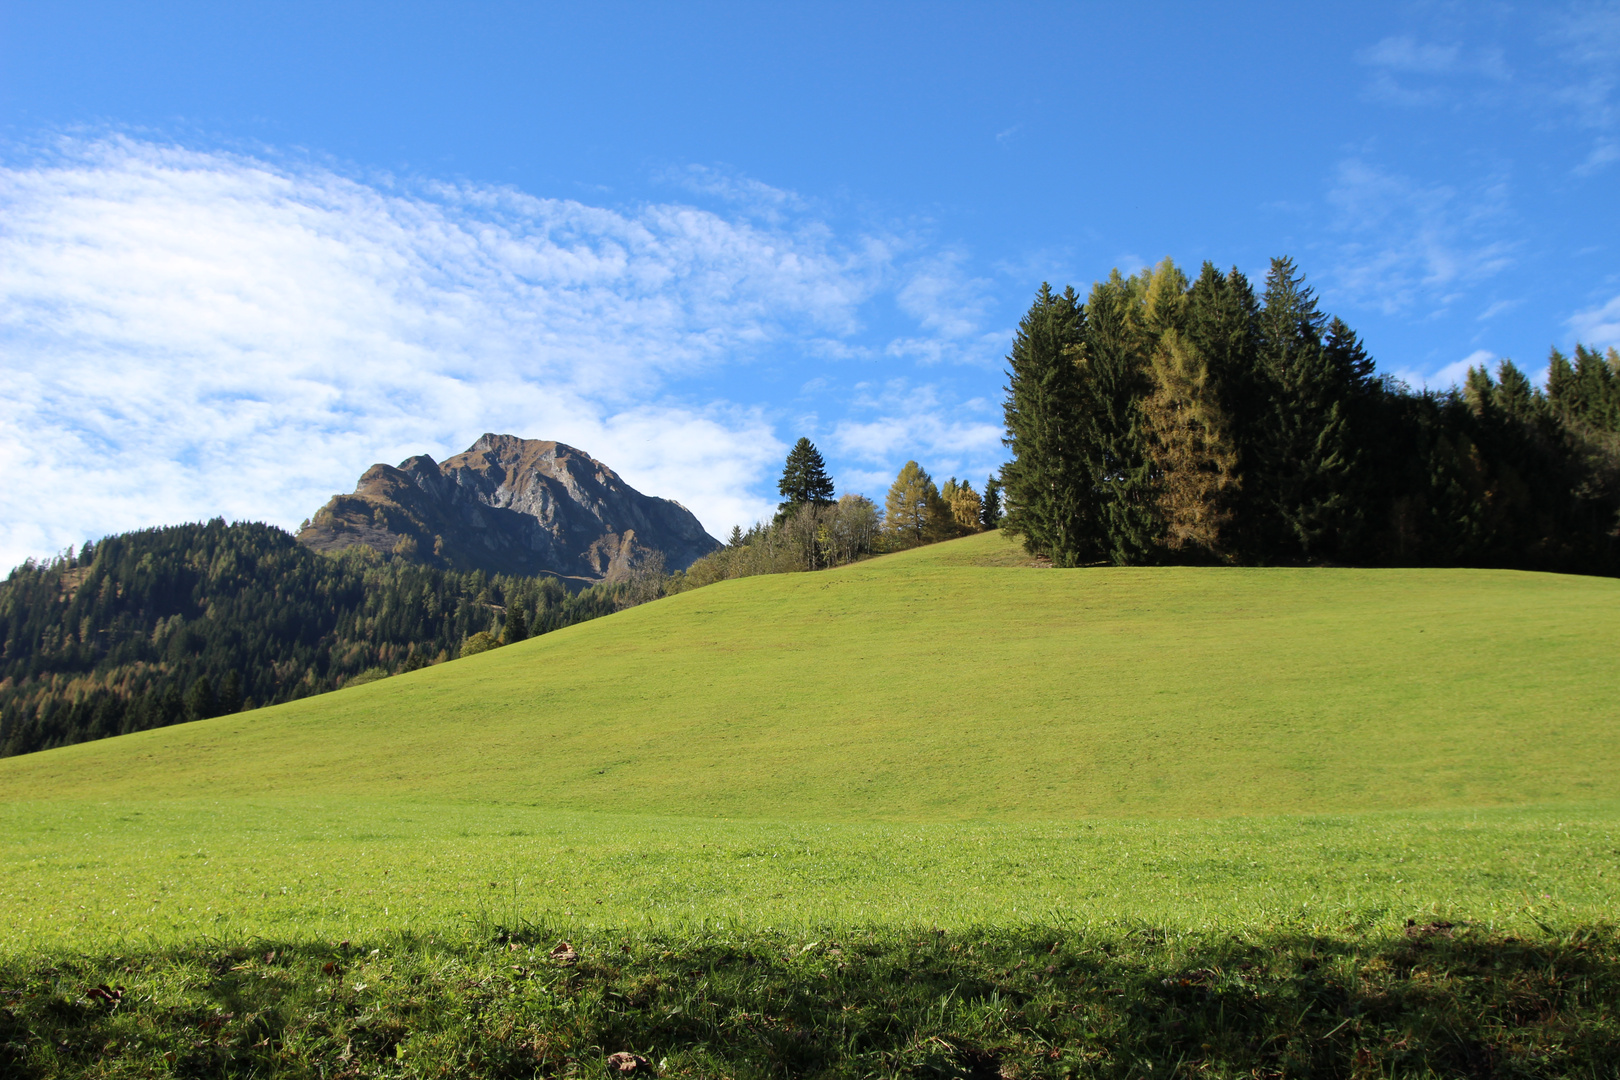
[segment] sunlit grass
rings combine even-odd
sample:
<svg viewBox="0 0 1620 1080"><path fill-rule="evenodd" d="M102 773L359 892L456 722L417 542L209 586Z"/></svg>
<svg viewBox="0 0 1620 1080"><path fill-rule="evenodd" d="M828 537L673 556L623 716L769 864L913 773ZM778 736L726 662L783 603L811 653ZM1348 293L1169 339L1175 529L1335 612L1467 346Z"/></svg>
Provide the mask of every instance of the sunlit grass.
<svg viewBox="0 0 1620 1080"><path fill-rule="evenodd" d="M994 924L1152 925L1177 931L1296 928L1325 932L1399 928L1407 918L1466 920L1505 930L1601 920L1616 911L1620 804L1395 814L1030 824L866 824L703 821L506 807L347 800L318 803L11 804L0 807L0 827L10 839L0 858L0 952L163 947L195 938L335 940L402 933L478 938L492 925L532 923L681 932L718 926L753 931L865 925L910 925L949 928Z"/></svg>
<svg viewBox="0 0 1620 1080"><path fill-rule="evenodd" d="M1611 798L1620 764L1612 643L1620 639L1620 581L1504 571L1174 568L1059 571L956 564L1006 559L1007 542L994 533L827 572L727 581L477 657L266 710L0 761L0 799L290 798L467 800L678 816L837 821L1029 821L1468 808Z"/></svg>

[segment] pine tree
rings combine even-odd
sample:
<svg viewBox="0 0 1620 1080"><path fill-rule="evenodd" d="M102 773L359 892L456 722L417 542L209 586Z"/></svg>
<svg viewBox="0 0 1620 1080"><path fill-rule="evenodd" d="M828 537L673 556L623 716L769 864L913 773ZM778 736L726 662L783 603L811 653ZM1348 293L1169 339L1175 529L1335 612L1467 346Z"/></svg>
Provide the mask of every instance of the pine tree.
<svg viewBox="0 0 1620 1080"><path fill-rule="evenodd" d="M1149 457L1141 407L1147 392L1147 331L1143 305L1152 276L1148 271L1126 280L1116 268L1107 280L1094 285L1087 307L1086 337L1080 365L1081 397L1080 452L1087 489L1094 499L1094 530L1087 539L1091 556L1124 565L1147 561L1158 546L1160 528L1155 507L1153 465Z"/></svg>
<svg viewBox="0 0 1620 1080"><path fill-rule="evenodd" d="M1529 378L1508 359L1504 358L1500 362L1498 370L1498 383L1495 395L1497 405L1508 415L1522 422L1531 422L1543 414L1545 403L1541 391L1533 385Z"/></svg>
<svg viewBox="0 0 1620 1080"><path fill-rule="evenodd" d="M512 644L526 640L529 635L528 622L521 604L513 603L508 608L502 638L502 644Z"/></svg>
<svg viewBox="0 0 1620 1080"><path fill-rule="evenodd" d="M1577 414L1578 394L1575 373L1568 360L1558 349L1554 348L1550 351L1547 381L1547 397L1554 411L1567 422Z"/></svg>
<svg viewBox="0 0 1620 1080"><path fill-rule="evenodd" d="M193 720L206 719L218 715L216 698L210 681L205 675L195 681L184 698L184 711L188 719Z"/></svg>
<svg viewBox="0 0 1620 1080"><path fill-rule="evenodd" d="M807 437L801 437L788 454L778 490L785 500L779 505L779 519L795 508L805 505L830 506L834 501L834 483L827 474L824 459Z"/></svg>
<svg viewBox="0 0 1620 1080"><path fill-rule="evenodd" d="M1043 283L1032 306L1019 325L1010 355L1004 414L1007 435L1003 440L1014 456L1001 472L1008 507L1004 527L1012 534L1022 536L1027 550L1050 557L1056 566L1071 566L1091 557L1093 545L1085 539L1091 531L1084 464L1078 454L1080 389L1077 366L1084 340L1085 314L1072 288L1057 296Z"/></svg>
<svg viewBox="0 0 1620 1080"><path fill-rule="evenodd" d="M1347 416L1351 388L1345 384L1345 369L1354 365L1359 346L1342 323L1335 323L1335 338L1324 342L1325 318L1291 258L1273 258L1257 323L1258 378L1265 398L1247 472L1248 509L1255 514L1260 552L1282 558L1318 558L1333 554L1344 541L1343 534L1355 516L1350 487L1354 461Z"/></svg>
<svg viewBox="0 0 1620 1080"><path fill-rule="evenodd" d="M241 676L237 670L232 669L226 675L217 699L217 706L220 715L234 714L242 709L244 705Z"/></svg>
<svg viewBox="0 0 1620 1080"><path fill-rule="evenodd" d="M1588 426L1600 430L1616 430L1616 380L1609 366L1596 349L1577 344L1574 361L1574 385L1577 402L1576 413L1580 420Z"/></svg>
<svg viewBox="0 0 1620 1080"><path fill-rule="evenodd" d="M986 479L980 520L981 528L987 530L998 529L1001 525L1002 517L1001 494L1001 482L992 474Z"/></svg>

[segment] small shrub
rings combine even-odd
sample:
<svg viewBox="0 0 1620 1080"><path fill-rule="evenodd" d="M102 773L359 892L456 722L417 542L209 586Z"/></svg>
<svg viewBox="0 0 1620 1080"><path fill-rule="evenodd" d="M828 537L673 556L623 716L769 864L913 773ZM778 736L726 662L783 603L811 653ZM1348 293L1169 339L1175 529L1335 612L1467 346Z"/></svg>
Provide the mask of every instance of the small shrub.
<svg viewBox="0 0 1620 1080"><path fill-rule="evenodd" d="M464 640L458 655L463 658L485 652L498 647L500 643L493 635L485 631L481 631L471 635Z"/></svg>

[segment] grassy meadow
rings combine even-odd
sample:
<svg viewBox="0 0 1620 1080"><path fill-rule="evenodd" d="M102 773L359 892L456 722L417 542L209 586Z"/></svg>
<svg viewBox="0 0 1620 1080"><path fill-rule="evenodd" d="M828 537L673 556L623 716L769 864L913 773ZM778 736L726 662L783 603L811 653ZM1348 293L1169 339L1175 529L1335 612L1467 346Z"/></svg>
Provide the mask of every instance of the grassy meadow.
<svg viewBox="0 0 1620 1080"><path fill-rule="evenodd" d="M1331 569L1036 569L995 533L822 572L727 581L464 660L273 708L0 760L0 1064L20 1075L547 1075L602 1071L605 1054L633 1050L664 1075L1618 1075L1620 950L1612 925L1620 890L1620 745L1612 645L1620 636L1620 581L1513 571ZM548 955L565 938L579 955Z"/></svg>

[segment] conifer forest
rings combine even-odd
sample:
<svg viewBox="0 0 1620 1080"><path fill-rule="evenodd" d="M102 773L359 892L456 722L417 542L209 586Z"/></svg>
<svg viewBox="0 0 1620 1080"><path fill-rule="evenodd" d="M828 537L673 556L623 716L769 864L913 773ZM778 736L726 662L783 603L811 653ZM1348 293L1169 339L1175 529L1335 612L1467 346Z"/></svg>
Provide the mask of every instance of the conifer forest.
<svg viewBox="0 0 1620 1080"><path fill-rule="evenodd" d="M1462 388L1418 391L1375 371L1374 360L1350 326L1324 312L1292 259L1277 258L1258 293L1244 274L1205 263L1195 281L1169 261L1128 277L1116 270L1085 297L1043 286L1019 327L1009 360L1005 419L1012 460L1003 471L1008 527L1056 565L1194 563L1495 567L1603 574L1620 571L1616 529L1620 498L1620 356L1578 345L1572 359L1553 350L1544 391L1513 361L1471 369Z"/></svg>

